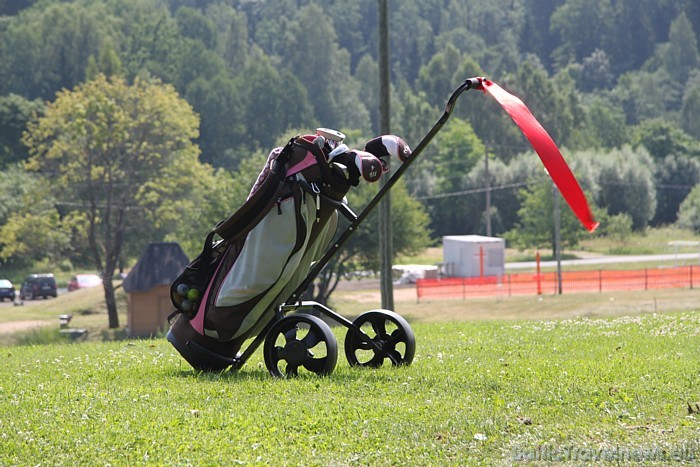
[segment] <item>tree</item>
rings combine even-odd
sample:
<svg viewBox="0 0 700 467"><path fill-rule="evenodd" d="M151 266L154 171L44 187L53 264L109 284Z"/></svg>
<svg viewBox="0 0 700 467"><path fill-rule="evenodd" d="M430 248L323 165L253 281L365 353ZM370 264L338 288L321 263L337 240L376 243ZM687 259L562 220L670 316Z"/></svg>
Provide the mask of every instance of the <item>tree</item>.
<svg viewBox="0 0 700 467"><path fill-rule="evenodd" d="M610 70L610 62L606 52L600 49L595 49L588 57L584 58L581 67L581 74L580 79L577 84L582 91L589 92L598 89L610 87L613 80L613 76Z"/></svg>
<svg viewBox="0 0 700 467"><path fill-rule="evenodd" d="M646 120L657 119L669 121L675 119L672 111L677 101L680 102L679 86L664 68L653 72L642 70L632 71L625 73L618 78L616 86L611 90L609 100L615 106L624 110L626 121L629 125L643 124Z"/></svg>
<svg viewBox="0 0 700 467"><path fill-rule="evenodd" d="M215 49L217 46L218 36L218 32L213 22L196 9L185 7L180 7L177 11L175 17L180 35L189 39L201 41L204 46L208 49Z"/></svg>
<svg viewBox="0 0 700 467"><path fill-rule="evenodd" d="M508 243L521 249L530 248L540 248L551 246L553 254L555 254L554 227L553 196L559 196L561 235L562 246L575 247L583 237L585 230L580 224L573 212L563 200L559 192L553 194L552 183L548 182L534 184L525 189L520 190L519 195L521 206L518 213L520 219L516 227L504 235Z"/></svg>
<svg viewBox="0 0 700 467"><path fill-rule="evenodd" d="M219 39L217 42L217 49L219 54L224 60L232 73L237 74L242 70L247 60L248 50L247 44L249 43L247 23L245 15L232 7L221 3L209 4L206 10L206 14L214 23L218 31Z"/></svg>
<svg viewBox="0 0 700 467"><path fill-rule="evenodd" d="M663 57L663 61L666 68L669 73L673 78L681 83L685 83L689 76L691 70L696 69L700 66L700 55L698 48L697 39L692 26L685 13L681 13L671 24L669 32L669 45Z"/></svg>
<svg viewBox="0 0 700 467"><path fill-rule="evenodd" d="M681 227L691 229L696 233L700 233L700 185L696 185L681 204L679 210L677 224Z"/></svg>
<svg viewBox="0 0 700 467"><path fill-rule="evenodd" d="M424 159L417 161L416 168L422 178L429 177L430 185L422 188L427 192L421 193L434 198L430 201L431 228L438 236L468 232L479 225L479 218L464 214L470 210L468 204L474 200L461 197L457 198L450 196L456 192L470 189L466 183L467 175L478 162L483 160L485 151L484 144L480 141L467 121L453 117L437 135Z"/></svg>
<svg viewBox="0 0 700 467"><path fill-rule="evenodd" d="M672 154L679 155L696 156L700 156L700 143L670 121L660 118L645 121L635 128L631 138L633 146L642 145L647 150L654 160L659 161Z"/></svg>
<svg viewBox="0 0 700 467"><path fill-rule="evenodd" d="M574 106L575 102L571 95L574 91L573 89L560 89L559 82L548 77L545 71L528 62L524 62L518 69L514 81L515 94L525 102L542 125L548 132L556 143L560 145L567 145L574 122L575 115L577 110Z"/></svg>
<svg viewBox="0 0 700 467"><path fill-rule="evenodd" d="M614 215L622 213L627 213L632 217L634 230L642 230L646 227L656 211L656 190L653 175L654 163L649 154L642 146L634 150L629 146L623 146L622 148L613 150L607 154L600 172L598 182L600 189L598 197L598 204L607 207L609 214Z"/></svg>
<svg viewBox="0 0 700 467"><path fill-rule="evenodd" d="M380 125L379 86L379 65L367 54L360 59L355 70L354 77L359 84L359 96L360 100L369 111L371 122L372 133L379 133L380 129Z"/></svg>
<svg viewBox="0 0 700 467"><path fill-rule="evenodd" d="M57 208L57 201L50 192L49 186L42 177L24 171L19 163L6 167L0 180L0 264L10 265L14 267L28 267L35 261L43 261L57 262L70 253L70 226L59 221L59 212Z"/></svg>
<svg viewBox="0 0 700 467"><path fill-rule="evenodd" d="M596 96L585 109L585 124L579 134L583 133L581 145L587 147L610 148L618 148L628 142L628 132L624 112L600 96Z"/></svg>
<svg viewBox="0 0 700 467"><path fill-rule="evenodd" d="M296 20L284 31L288 40L285 48L280 55L285 58L281 63L282 67L292 73L306 89L308 93L308 100L314 110L314 114L324 127L358 129L369 132L371 125L370 114L359 99L359 84L353 79L350 68L350 53L338 46L337 37L332 21L317 21L312 29L306 26L309 18L325 18L323 9L319 5L312 3L299 9L295 16Z"/></svg>
<svg viewBox="0 0 700 467"><path fill-rule="evenodd" d="M610 36L611 31L614 27L613 20L612 7L609 0L568 0L562 5L557 7L550 18L550 28L561 40L560 45L554 50L555 64L562 67L571 62L580 62L584 57L588 56L597 48L604 49L603 44Z"/></svg>
<svg viewBox="0 0 700 467"><path fill-rule="evenodd" d="M291 128L315 128L318 123L314 116L314 111L309 101L307 91L291 71L276 68L273 64L271 59L263 54L261 50L256 48L251 54L251 58L248 62L243 73L237 79L238 87L244 97L238 96L244 106L243 115L248 116L245 146L268 151L275 142L276 138Z"/></svg>
<svg viewBox="0 0 700 467"><path fill-rule="evenodd" d="M241 154L236 151L229 151L234 148L239 149L244 142L247 129L245 118L246 103L241 99L246 97L236 81L226 74L222 73L212 77L199 76L189 84L185 92L185 96L197 113L201 116L200 133L198 140L202 153L201 160L214 166L235 169L240 159Z"/></svg>
<svg viewBox="0 0 700 467"><path fill-rule="evenodd" d="M700 140L700 71L696 71L688 81L683 98L683 104L681 110L681 125L684 131L686 132L697 140Z"/></svg>
<svg viewBox="0 0 700 467"><path fill-rule="evenodd" d="M192 177L186 172L181 172L182 183L187 185L189 193L174 193L170 190L159 192L161 199L156 202L157 208L154 216L165 241L177 241L189 257L193 258L201 251L205 237L218 222L229 217L245 202L252 186L265 163L267 157L261 153L255 153L244 158L235 173L221 168L215 170L208 166L203 167L196 177ZM192 222L182 222L183 213L189 218Z"/></svg>
<svg viewBox="0 0 700 467"><path fill-rule="evenodd" d="M558 34L550 28L550 18L556 7L563 3L561 0L526 0L523 5L524 11L524 23L520 38L522 45L522 51L536 54L543 60L547 69L551 71L551 58L553 50L560 41Z"/></svg>
<svg viewBox="0 0 700 467"><path fill-rule="evenodd" d="M21 144L21 139L22 133L26 128L28 122L32 119L34 114L40 115L44 108L44 102L38 99L30 101L23 97L15 94L10 94L6 96L0 96L0 168L6 167L13 163L25 160L28 156L26 147Z"/></svg>
<svg viewBox="0 0 700 467"><path fill-rule="evenodd" d="M632 234L632 219L627 213L621 213L608 217L605 223L605 234L609 237L618 241L623 242Z"/></svg>
<svg viewBox="0 0 700 467"><path fill-rule="evenodd" d="M450 79L456 72L462 60L458 49L450 43L445 49L433 55L429 62L420 68L416 82L415 89L425 94L430 104L442 107L453 89L458 83L452 83Z"/></svg>
<svg viewBox="0 0 700 467"><path fill-rule="evenodd" d="M184 64L180 60L184 46L184 38L180 37L178 31L176 23L165 9L147 8L135 2L121 15L125 18L123 34L125 38L122 48L123 57L122 61L127 78L132 80L137 76L155 76L167 83L177 83L180 72L179 67ZM195 66L189 62L188 67Z"/></svg>
<svg viewBox="0 0 700 467"><path fill-rule="evenodd" d="M108 14L102 4L94 3L87 5L82 2L56 2L45 5L41 1L42 6L35 6L12 18L0 39L0 74L3 78L0 82L0 94L13 92L30 99L38 97L49 100L57 90L72 87L83 81L90 56L97 56L103 40L115 33L115 18Z"/></svg>
<svg viewBox="0 0 700 467"><path fill-rule="evenodd" d="M148 213L154 211L154 202L168 202L158 196L161 191L187 191L188 185L181 180L199 177L198 148L191 142L197 135L198 119L188 104L178 96L172 86L155 81L137 80L131 86L122 78L114 77L109 80L102 75L94 80L70 90L61 91L54 102L48 105L45 115L35 123L29 125L24 141L30 149L31 158L27 167L51 178L50 186L57 197L67 201L65 218L86 217L86 235L94 266L102 275L110 328L117 328L119 324L112 280L130 228L148 221Z"/></svg>
<svg viewBox="0 0 700 467"><path fill-rule="evenodd" d="M654 175L656 186L657 207L653 220L654 225L671 224L676 221L680 204L687 196L693 187L700 182L700 161L682 154L672 154L657 163Z"/></svg>
<svg viewBox="0 0 700 467"><path fill-rule="evenodd" d="M116 51L110 41L105 41L99 52L99 56L96 58L92 55L89 57L86 69L86 79L89 80L95 79L99 74L103 74L108 77L110 76L122 74L122 66L121 61Z"/></svg>

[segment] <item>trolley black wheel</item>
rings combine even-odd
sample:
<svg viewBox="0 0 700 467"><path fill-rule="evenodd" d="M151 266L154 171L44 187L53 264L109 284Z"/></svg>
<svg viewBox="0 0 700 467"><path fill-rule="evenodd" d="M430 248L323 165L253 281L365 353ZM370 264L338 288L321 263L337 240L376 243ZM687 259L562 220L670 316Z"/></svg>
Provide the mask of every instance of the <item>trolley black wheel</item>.
<svg viewBox="0 0 700 467"><path fill-rule="evenodd" d="M374 310L363 313L352 322L358 327L360 332L349 329L345 339L345 351L346 357L351 366L381 367L385 359L389 360L393 366L406 365L412 363L415 353L415 336L408 322L395 312L387 310Z"/></svg>
<svg viewBox="0 0 700 467"><path fill-rule="evenodd" d="M296 314L286 316L273 325L266 337L264 347L264 355L265 363L272 376L279 377L298 376L300 367L318 375L327 375L333 372L336 365L338 352L337 341L329 326L320 318L306 314Z"/></svg>

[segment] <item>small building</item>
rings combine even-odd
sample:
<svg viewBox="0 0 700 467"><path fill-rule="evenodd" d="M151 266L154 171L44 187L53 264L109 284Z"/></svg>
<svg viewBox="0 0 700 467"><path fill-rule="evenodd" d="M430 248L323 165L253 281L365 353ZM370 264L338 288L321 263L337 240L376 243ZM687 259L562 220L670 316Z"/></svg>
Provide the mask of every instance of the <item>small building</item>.
<svg viewBox="0 0 700 467"><path fill-rule="evenodd" d="M170 296L170 288L172 283L190 262L179 244L170 242L150 243L145 249L137 263L123 282L124 289L127 294L128 309L127 322L128 336L141 337L153 335L168 329L167 317L174 309Z"/></svg>
<svg viewBox="0 0 700 467"><path fill-rule="evenodd" d="M502 276L505 272L505 240L501 238L474 235L443 236L443 273L449 277L469 277L492 276Z"/></svg>

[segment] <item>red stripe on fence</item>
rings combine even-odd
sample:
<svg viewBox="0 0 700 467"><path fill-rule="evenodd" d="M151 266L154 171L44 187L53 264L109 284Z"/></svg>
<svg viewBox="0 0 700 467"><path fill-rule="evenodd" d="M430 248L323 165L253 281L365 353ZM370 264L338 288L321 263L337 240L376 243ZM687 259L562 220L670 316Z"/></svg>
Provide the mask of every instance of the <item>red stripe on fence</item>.
<svg viewBox="0 0 700 467"><path fill-rule="evenodd" d="M471 278L459 278L417 279L416 284L417 296L418 300L435 298L452 299L475 297L522 295L536 295L540 289L544 294L555 294L558 290L557 274L552 272L538 274L534 273L516 273L499 276L490 276ZM694 288L694 278L698 273L698 265L668 268L631 270L610 270L570 271L562 272L562 292L592 292L681 288Z"/></svg>

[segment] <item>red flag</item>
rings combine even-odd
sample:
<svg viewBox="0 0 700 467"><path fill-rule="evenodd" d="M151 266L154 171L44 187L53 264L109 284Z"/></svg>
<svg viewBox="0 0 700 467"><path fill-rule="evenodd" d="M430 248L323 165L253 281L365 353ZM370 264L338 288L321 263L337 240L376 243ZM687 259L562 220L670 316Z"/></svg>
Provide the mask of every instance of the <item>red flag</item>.
<svg viewBox="0 0 700 467"><path fill-rule="evenodd" d="M506 91L496 84L486 79L482 79L481 83L484 91L492 96L508 113L530 142L564 198L585 228L592 232L598 227L599 223L594 220L583 191L577 181L553 140L520 99Z"/></svg>

